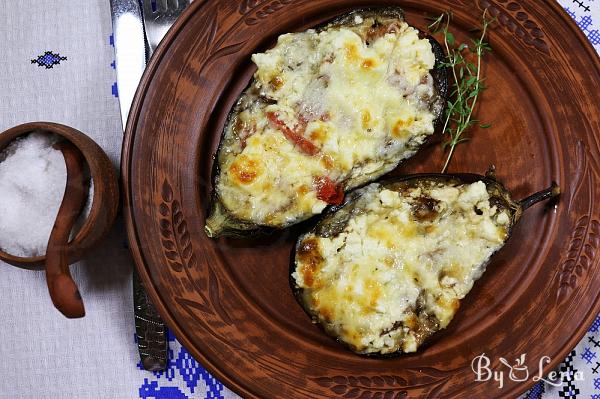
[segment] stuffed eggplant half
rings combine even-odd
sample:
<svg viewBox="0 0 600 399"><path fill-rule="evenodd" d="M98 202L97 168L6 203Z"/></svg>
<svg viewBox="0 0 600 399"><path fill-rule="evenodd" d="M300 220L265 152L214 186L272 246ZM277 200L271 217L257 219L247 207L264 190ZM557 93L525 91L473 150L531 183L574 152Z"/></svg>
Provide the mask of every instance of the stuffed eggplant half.
<svg viewBox="0 0 600 399"><path fill-rule="evenodd" d="M459 304L483 272L492 255L502 247L525 209L538 201L558 195L559 191L556 185L519 202L513 200L507 190L492 177L465 174L461 175L416 175L397 180L371 184L350 194L345 204L327 213L313 230L298 239L290 280L296 298L315 323L319 323L326 332L360 355L386 355L414 352L433 334L447 326L459 308Z"/></svg>
<svg viewBox="0 0 600 399"><path fill-rule="evenodd" d="M445 57L439 44L405 23L401 9L387 7L355 10L319 28L280 36L275 46L266 52L254 54L251 60L258 66L253 79L230 113L216 158L212 202L205 230L210 237L229 234L242 234L261 229L280 229L320 214L327 205L342 203L345 191L372 181L395 168L402 160L412 156L434 131L434 126L442 114L447 93L446 70L438 67Z"/></svg>

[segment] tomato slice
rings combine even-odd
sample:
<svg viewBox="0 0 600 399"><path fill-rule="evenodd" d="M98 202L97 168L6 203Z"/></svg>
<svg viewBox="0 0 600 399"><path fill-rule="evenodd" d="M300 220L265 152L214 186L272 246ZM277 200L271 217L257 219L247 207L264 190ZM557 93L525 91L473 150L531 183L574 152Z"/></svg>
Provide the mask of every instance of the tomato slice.
<svg viewBox="0 0 600 399"><path fill-rule="evenodd" d="M341 185L336 185L329 177L325 176L321 176L313 178L313 184L317 190L317 198L331 205L338 205L342 203L344 198L344 193L343 189Z"/></svg>
<svg viewBox="0 0 600 399"><path fill-rule="evenodd" d="M278 129L282 132L287 139L295 145L303 152L308 155L313 156L319 152L319 148L300 133L294 130L289 127L280 119L276 113L272 112L267 112L266 116L271 123Z"/></svg>

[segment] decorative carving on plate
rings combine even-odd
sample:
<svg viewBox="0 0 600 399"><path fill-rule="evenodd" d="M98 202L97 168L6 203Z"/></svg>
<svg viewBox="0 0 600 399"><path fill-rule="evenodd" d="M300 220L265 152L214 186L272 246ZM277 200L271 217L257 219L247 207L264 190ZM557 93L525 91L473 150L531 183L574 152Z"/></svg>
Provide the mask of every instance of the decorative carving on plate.
<svg viewBox="0 0 600 399"><path fill-rule="evenodd" d="M209 266L208 260L204 259L199 263L194 252L187 225L181 209L181 203L175 198L172 186L165 178L161 190L161 197L162 201L159 207L160 218L159 223L163 253L168 263L176 273L186 272L182 277L183 285L196 292L201 300L196 302L185 298L177 298L177 301L186 306L197 309L206 314L214 315L218 313L225 322L231 323L231 318L228 312L221 306L220 287L214 272ZM192 276L192 269L201 270L196 266L203 265L200 276Z"/></svg>
<svg viewBox="0 0 600 399"><path fill-rule="evenodd" d="M472 2L471 1L463 0L454 0L453 5L453 6L457 6L463 8L471 7L472 6Z"/></svg>
<svg viewBox="0 0 600 399"><path fill-rule="evenodd" d="M187 227L187 223L184 219L179 201L173 198L173 191L169 183L165 180L163 184L161 193L162 201L159 207L160 219L160 225L161 243L164 255L169 265L174 271L179 272L183 271L184 266L187 268L194 267L196 263L196 259L193 252L190 238Z"/></svg>
<svg viewBox="0 0 600 399"><path fill-rule="evenodd" d="M421 391L421 397L426 398L435 398L444 387L449 380L455 370L449 371L443 371L432 368L425 367L417 370L409 369L404 370L415 376L411 381L417 381L425 377L429 382L422 384L417 383L412 385L404 378L398 376L388 375L375 376L371 377L363 376L342 376L322 377L312 378L319 386L330 389L332 396L347 398L368 399L403 399L408 397L408 393L407 389L413 390L417 389Z"/></svg>
<svg viewBox="0 0 600 399"><path fill-rule="evenodd" d="M568 201L568 208L570 213L575 198L583 186L583 181L587 179L586 187L588 191L587 208L577 220L570 238L568 249L560 265L559 280L559 286L557 294L557 299L560 304L576 287L578 279L589 270L596 257L600 243L600 222L592 217L595 203L594 192L596 172L595 168L589 169L588 153L583 142L579 140L576 146L576 171L570 187L570 197Z"/></svg>
<svg viewBox="0 0 600 399"><path fill-rule="evenodd" d="M250 14L244 21L248 25L255 25L259 23L261 19L265 19L275 12L281 9L295 0L274 0L269 2L257 0L245 0L241 5L239 10L242 15ZM258 5L261 5L266 4L262 8L256 9Z"/></svg>
<svg viewBox="0 0 600 399"><path fill-rule="evenodd" d="M579 218L576 223L575 229L571 235L570 242L565 259L561 265L558 295L559 303L576 287L578 277L581 277L583 273L588 271L597 255L597 250L600 243L600 222L594 219L591 219L587 214Z"/></svg>
<svg viewBox="0 0 600 399"><path fill-rule="evenodd" d="M514 1L498 0L497 2L493 0L478 0L479 6L482 10L487 8L490 15L496 18L498 22L512 33L516 35L521 41L543 53L549 54L549 47L545 39L546 36L539 26L522 7L520 4Z"/></svg>
<svg viewBox="0 0 600 399"><path fill-rule="evenodd" d="M202 310L203 312L213 314L213 309L207 305L209 302L204 294L205 289L198 284L192 277L189 271L197 265L197 260L192 245L186 222L182 213L180 203L174 196L173 189L169 182L165 179L161 189L161 197L162 201L159 207L159 211L160 217L159 222L161 238L161 244L164 256L172 270L178 273L185 272L185 276L181 276L190 282L194 290L199 294L202 299L202 303L198 302L193 302L192 306Z"/></svg>
<svg viewBox="0 0 600 399"><path fill-rule="evenodd" d="M576 148L576 165L575 169L574 174L571 179L570 188L570 195L568 203L568 211L570 212L573 206L574 200L582 186L583 180L583 173L586 168L586 161L585 146L581 139L577 141Z"/></svg>
<svg viewBox="0 0 600 399"><path fill-rule="evenodd" d="M239 9L238 10L241 15L244 15L261 5L271 0L242 0L240 3Z"/></svg>
<svg viewBox="0 0 600 399"><path fill-rule="evenodd" d="M397 390L406 386L406 380L400 377L394 376L380 376L370 377L362 376L358 377L348 376L336 376L332 377L321 377L313 379L319 386L327 388L336 395L345 398L380 399L402 399L407 397L407 390Z"/></svg>
<svg viewBox="0 0 600 399"><path fill-rule="evenodd" d="M201 73L205 67L222 57L235 53L241 49L245 44L246 40L223 46L226 39L230 37L229 31L222 33L217 40L219 28L217 21L218 17L218 12L206 13L207 22L205 21L207 28L203 30L202 34L195 42L192 53L198 53L203 54L201 63L198 72Z"/></svg>

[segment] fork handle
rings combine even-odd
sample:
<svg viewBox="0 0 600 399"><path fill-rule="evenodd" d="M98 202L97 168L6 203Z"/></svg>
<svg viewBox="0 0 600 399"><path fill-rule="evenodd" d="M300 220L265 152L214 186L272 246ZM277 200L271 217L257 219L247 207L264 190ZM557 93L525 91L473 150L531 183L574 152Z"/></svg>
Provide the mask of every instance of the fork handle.
<svg viewBox="0 0 600 399"><path fill-rule="evenodd" d="M135 324L138 349L142 365L146 371L156 371L165 370L167 363L167 353L168 345L166 337L166 327L164 323L150 299L141 281L136 269L134 267L133 274L133 293Z"/></svg>

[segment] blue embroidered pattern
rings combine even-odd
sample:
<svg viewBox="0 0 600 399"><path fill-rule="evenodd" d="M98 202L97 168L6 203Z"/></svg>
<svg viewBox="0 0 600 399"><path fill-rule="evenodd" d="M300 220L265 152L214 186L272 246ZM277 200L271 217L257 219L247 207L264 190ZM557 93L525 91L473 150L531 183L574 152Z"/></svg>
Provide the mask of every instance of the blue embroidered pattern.
<svg viewBox="0 0 600 399"><path fill-rule="evenodd" d="M40 55L36 58L31 60L31 64L36 64L40 67L45 67L46 69L50 69L57 65L61 63L61 61L66 61L67 57L51 51L46 51L44 54Z"/></svg>
<svg viewBox="0 0 600 399"><path fill-rule="evenodd" d="M600 316L598 316L593 323L589 329L589 332L597 333L599 331L600 327Z"/></svg>
<svg viewBox="0 0 600 399"><path fill-rule="evenodd" d="M205 370L189 353L185 348L178 343L170 331L168 331L167 336L169 344L167 369L163 371L148 373L151 377L144 378L143 382L139 389L139 399L223 399L224 386ZM142 362L138 362L137 368L143 370Z"/></svg>
<svg viewBox="0 0 600 399"><path fill-rule="evenodd" d="M591 29L593 25L593 21L591 16L585 15L580 18L579 22L577 22L578 26L582 29L592 44L596 45L600 44L600 32L596 29Z"/></svg>
<svg viewBox="0 0 600 399"><path fill-rule="evenodd" d="M151 398L160 399L191 399L184 394L176 387L158 387L158 382L145 379L143 384L140 388L139 392L140 398L145 399Z"/></svg>
<svg viewBox="0 0 600 399"><path fill-rule="evenodd" d="M524 395L522 399L541 399L543 394L544 394L545 390L543 382L540 382L535 385Z"/></svg>
<svg viewBox="0 0 600 399"><path fill-rule="evenodd" d="M585 360L587 364L592 364L593 359L596 357L596 353L592 351L591 351L589 347L585 347L584 350L584 352L580 355L581 357L581 359Z"/></svg>
<svg viewBox="0 0 600 399"><path fill-rule="evenodd" d="M118 98L118 88L116 80L112 85L111 87L111 91L112 95L116 98ZM114 40L114 32L113 34L109 35L109 44L114 48L115 43ZM112 69L115 70L116 68L116 60L113 60L111 64L110 64Z"/></svg>
<svg viewBox="0 0 600 399"><path fill-rule="evenodd" d="M587 37L590 42L595 46L597 50L600 50L600 31L594 23L593 17L589 14L591 11L590 5L585 3L593 3L594 0L587 0L586 2L579 0L571 0L572 4L577 7L573 9L569 7L564 7L566 12L574 19L577 24Z"/></svg>

